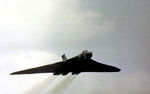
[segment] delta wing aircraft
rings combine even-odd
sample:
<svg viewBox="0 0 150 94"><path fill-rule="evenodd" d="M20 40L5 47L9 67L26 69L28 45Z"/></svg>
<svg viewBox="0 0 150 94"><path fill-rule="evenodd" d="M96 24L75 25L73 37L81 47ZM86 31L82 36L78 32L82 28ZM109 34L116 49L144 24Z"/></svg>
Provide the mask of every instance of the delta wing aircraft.
<svg viewBox="0 0 150 94"><path fill-rule="evenodd" d="M62 55L62 61L52 64L47 65L34 68L23 70L11 73L11 75L26 74L44 73L53 73L53 75L58 75L63 74L61 75L66 75L71 72L72 74L72 75L81 73L82 72L119 72L120 70L119 68L112 66L100 63L95 61L91 59L92 55L92 52L90 52L86 50L84 51L80 54L76 56L69 59L67 59L65 55L66 54Z"/></svg>

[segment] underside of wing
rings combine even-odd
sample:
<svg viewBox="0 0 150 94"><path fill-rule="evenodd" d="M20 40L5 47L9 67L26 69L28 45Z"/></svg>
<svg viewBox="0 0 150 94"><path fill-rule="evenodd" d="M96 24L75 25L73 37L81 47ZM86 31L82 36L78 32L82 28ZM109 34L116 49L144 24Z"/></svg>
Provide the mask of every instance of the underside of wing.
<svg viewBox="0 0 150 94"><path fill-rule="evenodd" d="M84 69L83 67L82 72L118 72L121 70L119 68L109 65L108 65L94 61L94 60L91 59L87 61L89 63L86 63Z"/></svg>
<svg viewBox="0 0 150 94"><path fill-rule="evenodd" d="M54 63L56 64L52 64L39 67L28 69L15 72L11 73L11 75L20 74L29 74L42 73L48 73L55 72L57 68L60 68L58 67L62 64L58 63Z"/></svg>

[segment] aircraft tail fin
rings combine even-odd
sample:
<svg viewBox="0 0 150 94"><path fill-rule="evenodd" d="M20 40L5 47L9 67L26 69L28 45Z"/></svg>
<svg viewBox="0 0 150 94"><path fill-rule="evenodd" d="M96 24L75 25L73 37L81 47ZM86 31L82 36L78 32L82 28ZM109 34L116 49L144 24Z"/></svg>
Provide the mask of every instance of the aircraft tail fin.
<svg viewBox="0 0 150 94"><path fill-rule="evenodd" d="M68 59L66 57L64 53L62 56L62 60L65 61Z"/></svg>

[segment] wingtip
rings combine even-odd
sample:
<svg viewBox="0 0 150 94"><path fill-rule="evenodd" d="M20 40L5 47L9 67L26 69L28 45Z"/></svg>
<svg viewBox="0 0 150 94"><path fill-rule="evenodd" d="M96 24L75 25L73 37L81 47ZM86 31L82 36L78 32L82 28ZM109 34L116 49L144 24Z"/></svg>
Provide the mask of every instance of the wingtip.
<svg viewBox="0 0 150 94"><path fill-rule="evenodd" d="M14 75L16 73L12 73L9 75Z"/></svg>
<svg viewBox="0 0 150 94"><path fill-rule="evenodd" d="M120 72L122 70L118 68L117 67L116 72Z"/></svg>
<svg viewBox="0 0 150 94"><path fill-rule="evenodd" d="M9 75L18 75L20 73L16 72L14 72Z"/></svg>
<svg viewBox="0 0 150 94"><path fill-rule="evenodd" d="M8 75L13 75L13 73L12 73Z"/></svg>

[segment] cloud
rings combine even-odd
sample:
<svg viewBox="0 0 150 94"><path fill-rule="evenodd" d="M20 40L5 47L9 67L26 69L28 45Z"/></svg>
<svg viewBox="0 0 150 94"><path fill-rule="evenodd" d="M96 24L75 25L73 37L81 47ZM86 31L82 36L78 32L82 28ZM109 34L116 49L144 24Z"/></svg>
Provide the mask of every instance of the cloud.
<svg viewBox="0 0 150 94"><path fill-rule="evenodd" d="M95 50L94 53L95 60L101 60L102 62L111 63L117 64L122 67L123 71L119 74L114 75L108 74L111 76L105 75L92 75L88 74L84 77L82 74L77 77L72 84L67 90L66 93L70 94L70 92L77 94L83 92L87 94L95 93L95 94L99 93L104 94L109 93L113 94L128 93L137 94L146 93L150 92L148 88L149 86L149 59L148 55L149 49L149 32L148 20L149 16L148 3L142 2L133 2L135 6L132 6L131 2L113 2L109 3L104 1L92 2L87 1L81 3L81 0L57 0L53 1L45 0L8 0L9 2L2 0L0 0L0 13L1 11L0 20L0 53L0 64L1 68L0 73L1 77L0 79L1 89L1 93L16 93L20 94L24 91L28 91L33 86L42 80L49 76L47 75L30 75L25 77L23 76L8 76L10 72L22 69L47 64L58 60L58 56L52 52L57 52L57 54L64 52L67 50L71 57L73 54L85 49ZM19 86L24 86L19 91L18 91ZM129 10L125 7L129 5ZM50 89L45 88L46 92ZM88 6L83 5L86 3ZM9 86L5 83L9 83Z"/></svg>
<svg viewBox="0 0 150 94"><path fill-rule="evenodd" d="M63 93L66 94L70 94L71 91L73 93L71 94L75 94L79 93L84 94L82 93L91 94L100 94L98 93L104 94L108 93L115 94L121 94L119 93L126 94L142 94L140 93L147 94L149 91L149 86L150 81L149 80L150 78L149 73L145 72L140 72L136 73L103 73L87 73L82 73L76 77L76 78L72 83L70 87L68 87L67 91Z"/></svg>
<svg viewBox="0 0 150 94"><path fill-rule="evenodd" d="M24 94L38 94L36 93L40 94L43 94L43 91L47 90L48 86L52 84L54 81L55 83L55 79L56 81L58 76L49 76L51 77L46 77L48 78L41 81L37 83L39 84L34 84L36 85L27 90Z"/></svg>
<svg viewBox="0 0 150 94"><path fill-rule="evenodd" d="M49 85L49 88L45 91L46 92L42 94L46 94L48 93L55 94L60 94L64 92L74 80L76 76L77 75L72 75L70 74L65 77L64 77L59 76L62 80L58 79L60 80L56 83ZM62 79L62 78L63 78L64 79Z"/></svg>
<svg viewBox="0 0 150 94"><path fill-rule="evenodd" d="M67 46L69 47L73 46L74 47L79 47L77 46L85 43L86 42L90 40L88 39L94 38L94 34L95 35L101 34L101 32L109 31L113 31L111 29L114 25L114 23L107 20L101 12L96 11L92 9L85 10L82 6L79 0L66 0L48 1L44 0L44 1L37 0L25 1L26 0L20 1L16 0L7 4L9 7L4 6L8 3L0 1L2 2L1 10L2 9L3 9L7 11L7 12L0 10L1 11L3 15L1 15L0 24L1 25L0 30L0 42L2 49L0 49L2 51L11 50L21 50L28 49L26 50L35 49L53 49L57 47L59 48L63 48Z"/></svg>
<svg viewBox="0 0 150 94"><path fill-rule="evenodd" d="M58 59L57 55L43 51L22 51L20 52L14 53L0 54L0 68L1 66L0 72L1 78L0 76L1 91L0 91L1 93L5 93L9 94L11 92L13 94L19 94L24 92L28 90L33 87L33 86L39 82L40 82L44 79L48 77L51 77L51 74L47 74L40 76L42 75L22 75L18 76L12 75L8 75L11 73L18 70L22 70L28 68L36 67L41 65L53 63L57 61L58 61ZM21 85L21 89L20 87Z"/></svg>

